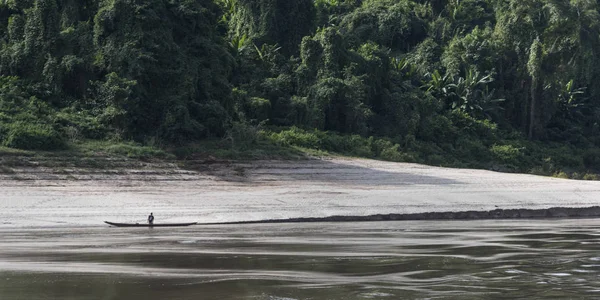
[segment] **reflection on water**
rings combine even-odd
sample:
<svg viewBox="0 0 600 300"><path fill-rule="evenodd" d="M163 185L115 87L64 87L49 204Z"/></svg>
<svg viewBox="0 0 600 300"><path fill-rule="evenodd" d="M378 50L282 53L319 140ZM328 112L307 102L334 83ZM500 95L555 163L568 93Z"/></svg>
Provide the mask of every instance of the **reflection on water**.
<svg viewBox="0 0 600 300"><path fill-rule="evenodd" d="M0 232L0 299L148 299L419 299L585 299L600 298L600 250L599 238L600 220L582 219L578 220L400 222L208 226L188 228L127 229L100 227L77 229L5 229Z"/></svg>

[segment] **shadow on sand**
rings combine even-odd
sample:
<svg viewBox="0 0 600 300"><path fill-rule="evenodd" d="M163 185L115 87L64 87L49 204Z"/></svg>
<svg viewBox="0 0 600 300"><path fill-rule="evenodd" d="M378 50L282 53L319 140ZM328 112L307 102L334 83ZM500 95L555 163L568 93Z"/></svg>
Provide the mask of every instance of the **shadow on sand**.
<svg viewBox="0 0 600 300"><path fill-rule="evenodd" d="M382 186L393 185L445 185L458 184L462 182L446 177L441 177L419 174L413 171L419 168L410 168L411 172L402 172L402 164L398 163L398 169L392 171L374 167L363 166L352 161L319 159L308 159L297 161L267 161L245 162L206 162L202 164L186 164L181 167L187 170L192 170L201 174L215 176L224 181L244 183L261 183L289 181L291 184L295 181L305 181L330 183L342 185Z"/></svg>

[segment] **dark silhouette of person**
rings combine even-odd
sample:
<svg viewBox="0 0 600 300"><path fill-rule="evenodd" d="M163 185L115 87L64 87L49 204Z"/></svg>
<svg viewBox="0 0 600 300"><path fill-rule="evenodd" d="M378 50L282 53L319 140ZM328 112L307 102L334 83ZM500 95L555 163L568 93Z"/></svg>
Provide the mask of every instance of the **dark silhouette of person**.
<svg viewBox="0 0 600 300"><path fill-rule="evenodd" d="M152 212L148 217L148 223L152 225L154 220L154 217Z"/></svg>

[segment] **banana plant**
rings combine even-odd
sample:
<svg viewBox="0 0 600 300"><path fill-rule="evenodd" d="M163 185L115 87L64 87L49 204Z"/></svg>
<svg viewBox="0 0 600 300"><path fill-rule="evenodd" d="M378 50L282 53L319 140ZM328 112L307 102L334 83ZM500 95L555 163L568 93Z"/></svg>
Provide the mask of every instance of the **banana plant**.
<svg viewBox="0 0 600 300"><path fill-rule="evenodd" d="M488 84L494 81L492 74L483 75L479 72L474 70L470 70L466 72L465 77L455 77L447 74L443 76L436 70L428 75L429 81L425 83L424 88L434 96L445 101L449 109L465 112L475 117L493 119L497 111L503 109L500 105L504 100L495 97L495 89L489 89Z"/></svg>
<svg viewBox="0 0 600 300"><path fill-rule="evenodd" d="M217 0L216 3L222 8L223 14L220 21L223 25L229 23L230 17L230 16L234 14L237 4L237 0Z"/></svg>
<svg viewBox="0 0 600 300"><path fill-rule="evenodd" d="M574 80L570 80L562 89L557 100L558 108L560 112L564 115L564 118L574 121L580 120L582 116L582 110L586 106L585 102L588 98L583 97L587 88L585 87L579 88L575 88Z"/></svg>
<svg viewBox="0 0 600 300"><path fill-rule="evenodd" d="M492 118L495 111L503 109L499 104L505 100L503 99L495 98L495 89L490 90L488 84L494 81L492 74L490 73L482 75L479 71L471 70L467 71L465 77L459 77L452 86L454 95L451 100L451 105L452 109L457 109L461 111L466 112L476 117L481 117Z"/></svg>
<svg viewBox="0 0 600 300"><path fill-rule="evenodd" d="M258 56L259 60L266 62L266 61L269 56L274 54L278 52L281 48L276 45L263 44L260 49L256 44L253 43L254 48Z"/></svg>
<svg viewBox="0 0 600 300"><path fill-rule="evenodd" d="M411 78L416 73L416 69L415 65L408 62L406 58L400 58L392 57L390 61L392 68L395 70L405 79Z"/></svg>
<svg viewBox="0 0 600 300"><path fill-rule="evenodd" d="M426 78L428 77L429 79L422 87L428 92L437 97L446 99L452 97L454 94L454 90L457 86L453 83L455 78L449 74L442 76L438 70L435 70L431 73L426 74Z"/></svg>
<svg viewBox="0 0 600 300"><path fill-rule="evenodd" d="M235 56L239 55L240 54L247 48L250 41L249 40L246 34L245 34L241 36L233 36L229 42L228 43Z"/></svg>
<svg viewBox="0 0 600 300"><path fill-rule="evenodd" d="M315 0L315 6L326 6L324 5L331 6L338 6L340 5L340 1L338 0Z"/></svg>

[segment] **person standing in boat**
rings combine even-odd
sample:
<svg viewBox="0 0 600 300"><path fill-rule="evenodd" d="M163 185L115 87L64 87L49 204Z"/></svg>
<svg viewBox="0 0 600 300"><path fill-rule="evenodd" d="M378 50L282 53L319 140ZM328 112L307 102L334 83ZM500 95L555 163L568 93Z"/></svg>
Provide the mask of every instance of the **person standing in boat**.
<svg viewBox="0 0 600 300"><path fill-rule="evenodd" d="M151 226L153 224L154 218L153 213L151 213L148 217L148 222Z"/></svg>

